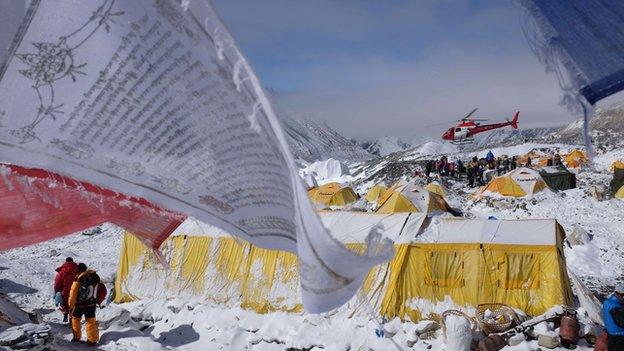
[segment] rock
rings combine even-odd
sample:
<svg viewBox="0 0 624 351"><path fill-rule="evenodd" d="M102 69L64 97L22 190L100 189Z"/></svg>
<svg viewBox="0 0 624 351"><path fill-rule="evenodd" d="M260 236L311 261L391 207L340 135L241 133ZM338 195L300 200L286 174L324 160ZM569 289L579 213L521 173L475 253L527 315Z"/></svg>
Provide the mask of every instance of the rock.
<svg viewBox="0 0 624 351"><path fill-rule="evenodd" d="M551 349L553 349L561 345L560 338L558 335L548 334L540 334L538 338L538 345L541 346Z"/></svg>
<svg viewBox="0 0 624 351"><path fill-rule="evenodd" d="M396 317L384 325L383 324L383 328L385 336L391 338L395 335L400 331L402 330L402 324L401 320L397 317Z"/></svg>
<svg viewBox="0 0 624 351"><path fill-rule="evenodd" d="M109 305L104 308L99 310L98 311L97 319L101 329L107 329L114 323L122 326L126 324L130 321L131 317L131 313L127 310L122 308L115 305Z"/></svg>
<svg viewBox="0 0 624 351"><path fill-rule="evenodd" d="M18 327L12 327L0 333L0 346L9 346L14 345L27 339L28 337L26 333Z"/></svg>
<svg viewBox="0 0 624 351"><path fill-rule="evenodd" d="M7 346L13 349L32 349L39 346L43 346L47 344L52 340L51 327L46 324L30 324L25 324L12 327L0 333L0 346Z"/></svg>
<svg viewBox="0 0 624 351"><path fill-rule="evenodd" d="M584 245L590 242L592 240L591 239L588 233L582 228L578 226L574 226L572 231L567 235L567 239L570 244L574 246L579 245Z"/></svg>
<svg viewBox="0 0 624 351"><path fill-rule="evenodd" d="M512 336L508 339L508 345L511 346L515 346L520 344L525 341L526 341L526 337L523 333L519 333Z"/></svg>

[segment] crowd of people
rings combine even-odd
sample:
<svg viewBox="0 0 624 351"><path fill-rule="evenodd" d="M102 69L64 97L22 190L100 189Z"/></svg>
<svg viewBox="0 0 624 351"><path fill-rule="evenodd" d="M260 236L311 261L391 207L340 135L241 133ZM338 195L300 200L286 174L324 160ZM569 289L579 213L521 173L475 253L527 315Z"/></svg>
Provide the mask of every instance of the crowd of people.
<svg viewBox="0 0 624 351"><path fill-rule="evenodd" d="M516 156L509 157L506 155L496 157L490 149L485 158L479 158L475 156L466 163L459 159L450 162L445 154L437 160L427 160L425 164L425 174L428 183L434 177L449 177L461 180L465 174L468 187L483 186L494 176L500 176L519 167L531 167L533 161L529 155L523 160L522 164ZM563 165L562 157L557 153L547 158L546 166L556 166Z"/></svg>
<svg viewBox="0 0 624 351"><path fill-rule="evenodd" d="M96 318L96 311L98 306L102 309L102 304L106 296L107 292L105 285L100 282L100 278L95 270L88 269L84 263L75 263L72 257L67 257L64 263L56 269L57 273L54 280L54 300L59 309L63 314L63 322L68 323L71 317L71 327L73 335L72 342L82 343L82 331L81 320L84 315L86 322L87 345L96 345L99 340L99 335L98 324Z"/></svg>

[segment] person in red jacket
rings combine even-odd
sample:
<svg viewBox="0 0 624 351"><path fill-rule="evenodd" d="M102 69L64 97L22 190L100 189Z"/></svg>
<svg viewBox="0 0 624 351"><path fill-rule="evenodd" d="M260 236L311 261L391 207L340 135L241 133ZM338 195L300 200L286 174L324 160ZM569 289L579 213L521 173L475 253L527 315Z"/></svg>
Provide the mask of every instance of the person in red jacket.
<svg viewBox="0 0 624 351"><path fill-rule="evenodd" d="M78 273L78 265L74 262L72 257L67 257L64 263L56 269L57 273L54 280L54 285L55 301L59 293L61 297L59 306L61 311L63 314L63 322L68 322L68 316L69 312L68 301L71 287Z"/></svg>
<svg viewBox="0 0 624 351"><path fill-rule="evenodd" d="M72 285L68 302L72 315L72 319L71 323L73 335L72 342L81 342L82 331L81 330L81 320L83 315L86 320L86 324L87 344L92 346L97 344L99 340L99 335L98 324L96 318L96 308L101 305L105 298L107 293L105 285L101 283L99 275L93 270L88 270L84 264L79 264L81 272L76 278Z"/></svg>

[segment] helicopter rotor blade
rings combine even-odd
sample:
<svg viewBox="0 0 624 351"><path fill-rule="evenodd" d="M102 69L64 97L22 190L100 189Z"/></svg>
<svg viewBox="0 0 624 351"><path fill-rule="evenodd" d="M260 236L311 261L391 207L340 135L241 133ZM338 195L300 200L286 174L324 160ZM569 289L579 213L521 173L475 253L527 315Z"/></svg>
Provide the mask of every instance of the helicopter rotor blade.
<svg viewBox="0 0 624 351"><path fill-rule="evenodd" d="M479 108L474 108L472 111L463 118L462 119L462 120L466 120L467 119L475 113L478 109Z"/></svg>

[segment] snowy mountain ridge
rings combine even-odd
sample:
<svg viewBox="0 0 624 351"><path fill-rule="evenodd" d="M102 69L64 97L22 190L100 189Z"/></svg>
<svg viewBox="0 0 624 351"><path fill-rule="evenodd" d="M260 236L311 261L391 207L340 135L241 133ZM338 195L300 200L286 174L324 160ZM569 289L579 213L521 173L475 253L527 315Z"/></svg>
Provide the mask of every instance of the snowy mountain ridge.
<svg viewBox="0 0 624 351"><path fill-rule="evenodd" d="M360 146L371 154L383 157L393 153L403 151L425 143L431 141L432 137L422 136L406 137L386 136L380 138L364 140L357 142Z"/></svg>
<svg viewBox="0 0 624 351"><path fill-rule="evenodd" d="M325 124L306 119L295 119L283 113L280 118L294 157L308 162L312 162L332 158L348 162L360 162L374 158L375 156L371 154Z"/></svg>

